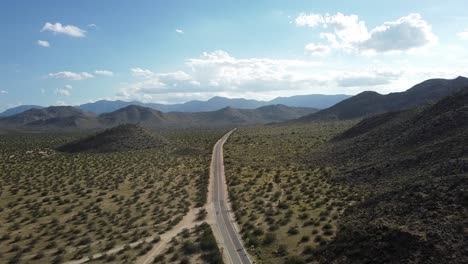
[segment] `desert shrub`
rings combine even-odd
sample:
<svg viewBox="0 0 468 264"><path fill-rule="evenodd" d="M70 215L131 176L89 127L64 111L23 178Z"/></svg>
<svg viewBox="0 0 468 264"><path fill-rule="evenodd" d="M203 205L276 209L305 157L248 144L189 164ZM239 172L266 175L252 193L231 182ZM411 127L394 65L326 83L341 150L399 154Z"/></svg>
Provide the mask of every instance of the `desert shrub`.
<svg viewBox="0 0 468 264"><path fill-rule="evenodd" d="M272 232L267 232L269 233L266 233L264 238L263 240L263 244L268 245L269 245L276 241L276 234Z"/></svg>
<svg viewBox="0 0 468 264"><path fill-rule="evenodd" d="M287 254L287 246L283 244L280 244L277 249L276 251L277 255L282 256L288 255Z"/></svg>
<svg viewBox="0 0 468 264"><path fill-rule="evenodd" d="M297 235L299 232L297 228L295 227L290 227L287 232L289 233L287 234L293 235Z"/></svg>
<svg viewBox="0 0 468 264"><path fill-rule="evenodd" d="M286 264L304 264L307 262L301 258L297 256L290 256L283 262Z"/></svg>
<svg viewBox="0 0 468 264"><path fill-rule="evenodd" d="M189 241L185 241L182 245L182 251L185 253L183 254L189 255L193 254L198 251L198 247L193 241L187 240Z"/></svg>

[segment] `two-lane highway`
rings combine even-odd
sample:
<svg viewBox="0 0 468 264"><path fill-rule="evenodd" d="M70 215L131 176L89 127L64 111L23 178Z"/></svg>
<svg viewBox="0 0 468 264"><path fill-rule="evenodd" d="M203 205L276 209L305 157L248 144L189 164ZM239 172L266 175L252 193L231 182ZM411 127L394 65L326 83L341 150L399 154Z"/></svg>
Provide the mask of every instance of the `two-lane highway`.
<svg viewBox="0 0 468 264"><path fill-rule="evenodd" d="M227 260L234 264L242 263L243 264L250 264L252 263L241 241L241 239L234 226L234 221L229 213L228 205L226 200L227 196L227 187L224 173L223 154L223 145L235 129L229 132L220 139L213 148L213 152L211 164L211 168L212 190L210 190L212 193L212 208L211 208L214 218L213 229L222 250L225 260Z"/></svg>

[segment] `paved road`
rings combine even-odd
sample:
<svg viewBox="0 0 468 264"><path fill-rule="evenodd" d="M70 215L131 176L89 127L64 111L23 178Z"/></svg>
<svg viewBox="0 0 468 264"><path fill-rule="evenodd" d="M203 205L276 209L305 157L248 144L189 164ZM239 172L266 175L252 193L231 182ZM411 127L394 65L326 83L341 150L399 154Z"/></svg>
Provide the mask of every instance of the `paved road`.
<svg viewBox="0 0 468 264"><path fill-rule="evenodd" d="M248 256L246 251L244 248L239 235L234 226L234 221L228 211L228 205L226 199L227 195L226 190L227 190L224 172L223 155L223 145L235 129L225 135L218 141L214 147L211 165L212 166L211 170L213 182L212 187L212 199L215 215L215 226L220 232L223 242L221 246L223 253L231 263L238 264L251 264L252 262Z"/></svg>

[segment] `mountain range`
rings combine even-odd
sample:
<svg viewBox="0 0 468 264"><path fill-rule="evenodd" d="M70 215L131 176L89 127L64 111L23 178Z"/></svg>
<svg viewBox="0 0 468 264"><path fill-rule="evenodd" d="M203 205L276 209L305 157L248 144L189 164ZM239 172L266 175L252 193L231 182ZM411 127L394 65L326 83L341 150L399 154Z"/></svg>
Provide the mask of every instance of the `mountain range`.
<svg viewBox="0 0 468 264"><path fill-rule="evenodd" d="M206 101L195 100L179 104L168 104L144 103L137 101L127 101L115 100L117 101L102 100L91 103L82 104L74 107L98 114L112 112L124 107L131 105L143 106L164 112L202 112L215 111L227 107L231 107L241 109L255 109L263 106L279 104L294 107L304 107L324 109L352 96L343 94L333 95L310 94L312 95L300 95L288 97L279 97L269 101L261 101L249 99L237 98L214 97ZM8 109L0 114L0 116L10 116L34 108L44 108L43 106L33 105L22 105L20 106Z"/></svg>
<svg viewBox="0 0 468 264"><path fill-rule="evenodd" d="M127 123L136 124L149 128L169 128L238 126L284 122L291 123L310 122L320 120L340 120L365 118L380 114L408 109L418 106L434 103L444 97L452 95L468 86L468 78L460 77L453 79L430 79L414 86L406 91L384 95L374 92L367 91L343 100L328 108L319 111L315 108L293 107L279 104L262 106L252 109L245 109L264 102L242 99L230 99L219 97L215 97L205 102L193 101L178 106L188 111L174 111L166 112L154 109L155 105L151 107L143 106L138 103L127 105L132 102L114 101L102 101L77 107L65 106L55 106L44 108L34 108L9 116L0 118L0 127L9 129L44 130L101 129ZM291 104L306 104L307 96L279 98L272 101L287 101ZM229 106L213 111L205 111L193 112L191 110L217 108L227 104L234 104L242 108L236 108ZM307 97L313 102L318 98L317 94ZM337 95L333 97L325 96L330 104L332 98L338 99ZM111 112L106 112L114 108L118 109ZM105 111L99 115L94 112ZM17 111L10 109L10 113Z"/></svg>
<svg viewBox="0 0 468 264"><path fill-rule="evenodd" d="M40 109L34 108L12 116L0 118L0 127L11 129L42 131L54 131L87 130L107 128L123 124L136 124L148 128L175 128L198 127L221 127L238 126L279 122L297 118L318 111L313 108L291 107L280 105L270 105L261 107L254 109L239 109L230 107L226 107L216 111L191 113L192 112L170 112L166 113L147 107L135 105L131 105L112 112L98 115L94 113L85 111L71 106L53 106Z"/></svg>
<svg viewBox="0 0 468 264"><path fill-rule="evenodd" d="M317 120L325 120L336 119L343 120L361 118L367 117L382 113L407 109L420 105L436 102L442 98L456 93L468 86L468 78L460 77L453 79L430 79L418 84L403 92L392 93L384 95L371 91L366 91L344 100L331 107L324 109L313 114L302 117L296 121L303 122L307 122Z"/></svg>

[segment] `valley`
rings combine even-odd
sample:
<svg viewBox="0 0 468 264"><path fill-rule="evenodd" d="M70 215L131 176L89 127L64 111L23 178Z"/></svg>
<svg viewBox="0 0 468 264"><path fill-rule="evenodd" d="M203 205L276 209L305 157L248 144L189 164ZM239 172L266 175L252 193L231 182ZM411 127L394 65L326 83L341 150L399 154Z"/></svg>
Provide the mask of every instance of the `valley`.
<svg viewBox="0 0 468 264"><path fill-rule="evenodd" d="M388 106L387 99L375 102L360 94L321 111L281 106L267 106L252 110L227 108L212 112L186 113L164 113L139 106L128 106L111 113L97 115L70 107L53 107L29 110L2 119L4 132L0 137L0 259L10 263L263 263L267 264L328 263L404 263L418 261L441 263L451 256L449 263L463 263L465 248L464 227L466 223L467 143L468 135L467 88L462 88L464 78L426 82L398 95L400 101L410 103ZM416 103L410 98L421 89L429 89L428 95ZM331 112L352 114L356 117L326 114ZM369 107L369 101L382 107Z"/></svg>
<svg viewBox="0 0 468 264"><path fill-rule="evenodd" d="M468 264L468 7L467 0L437 1L342 1L224 0L116 1L0 0L0 220L0 264Z"/></svg>

